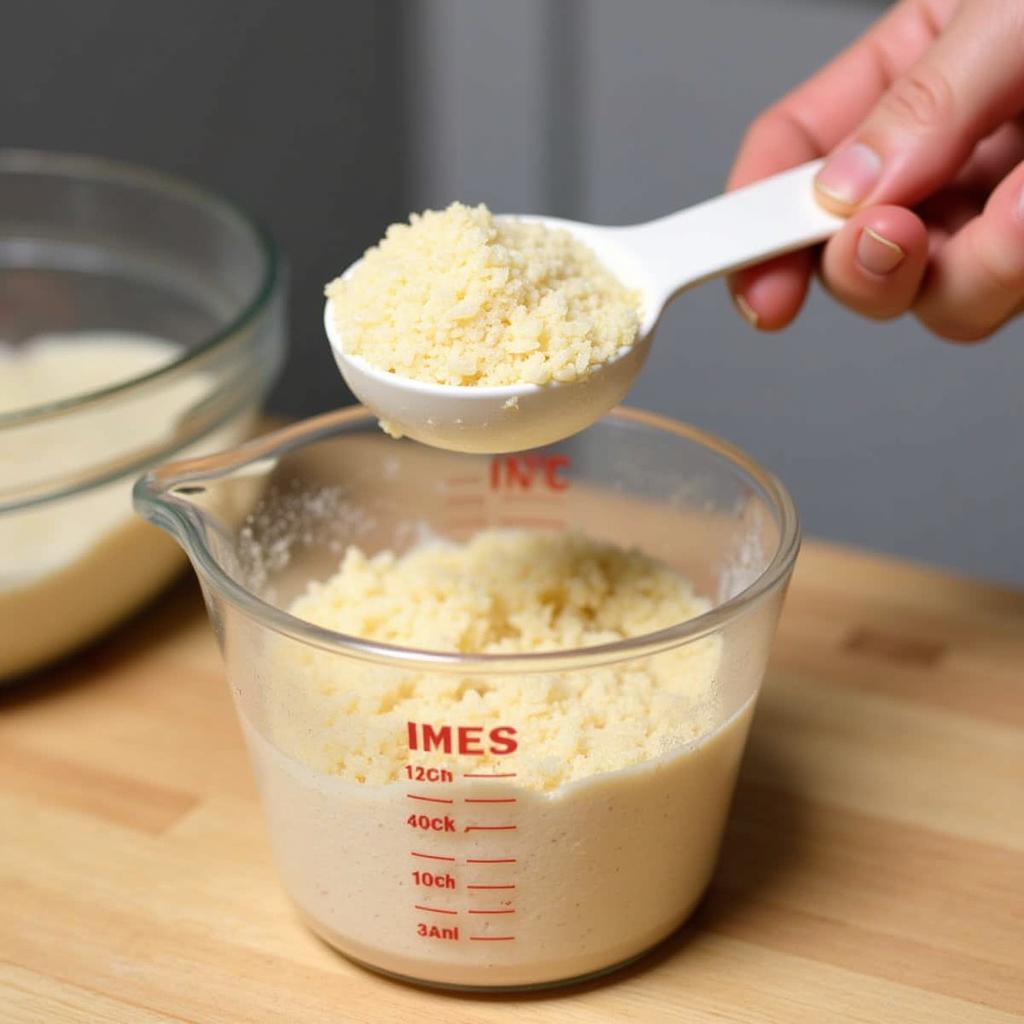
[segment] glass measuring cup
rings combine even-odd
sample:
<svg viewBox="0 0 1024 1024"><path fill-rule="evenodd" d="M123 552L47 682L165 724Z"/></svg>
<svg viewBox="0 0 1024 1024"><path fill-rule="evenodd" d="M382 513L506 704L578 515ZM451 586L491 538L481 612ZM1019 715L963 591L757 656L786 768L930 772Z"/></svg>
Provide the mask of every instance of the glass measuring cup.
<svg viewBox="0 0 1024 1024"><path fill-rule="evenodd" d="M168 464L143 476L134 489L138 512L173 533L186 550L201 581L262 795L272 845L287 890L310 927L348 956L379 971L434 985L494 989L549 985L601 973L636 957L673 931L695 907L711 876L753 708L799 540L796 512L782 484L744 455L699 431L650 414L621 409L554 447L494 457L453 453L384 437L367 411L352 408L293 426L220 455ZM428 539L464 540L489 527L553 531L575 528L596 539L639 548L686 576L710 603L706 613L656 633L585 649L515 655L462 655L401 648L339 634L293 617L285 609L311 582L333 576L345 548L404 551ZM601 719L602 695L644 690L650 704ZM655 756L636 757L637 724L656 719L668 726ZM550 703L590 724L551 735L542 729ZM684 674L702 685L657 690Z"/></svg>

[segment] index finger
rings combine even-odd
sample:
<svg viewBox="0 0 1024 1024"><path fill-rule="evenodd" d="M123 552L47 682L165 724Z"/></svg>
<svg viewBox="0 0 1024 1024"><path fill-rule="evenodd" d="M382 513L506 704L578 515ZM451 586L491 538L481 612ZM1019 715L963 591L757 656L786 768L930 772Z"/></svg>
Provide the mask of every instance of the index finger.
<svg viewBox="0 0 1024 1024"><path fill-rule="evenodd" d="M918 60L938 35L942 23L933 17L937 13L949 16L955 4L950 0L929 6L926 0L904 0L843 52L762 114L752 124L745 137L727 182L730 190L826 154L855 129L897 77Z"/></svg>

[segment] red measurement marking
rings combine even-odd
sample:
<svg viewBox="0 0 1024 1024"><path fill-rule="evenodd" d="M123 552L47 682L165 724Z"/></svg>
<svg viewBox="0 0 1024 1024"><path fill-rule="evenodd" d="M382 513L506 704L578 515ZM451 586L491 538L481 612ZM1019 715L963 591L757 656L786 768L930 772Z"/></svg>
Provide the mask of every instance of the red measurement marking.
<svg viewBox="0 0 1024 1024"><path fill-rule="evenodd" d="M464 486L481 484L482 480L479 476L471 475L456 475L444 479L445 486Z"/></svg>
<svg viewBox="0 0 1024 1024"><path fill-rule="evenodd" d="M410 721L406 723L409 750L440 751L450 754L477 756L487 754L504 755L513 753L518 747L515 727L505 725L489 728L479 725L472 726Z"/></svg>
<svg viewBox="0 0 1024 1024"><path fill-rule="evenodd" d="M494 864L517 863L517 858L496 858L492 859L474 858L467 858L466 863L469 864Z"/></svg>
<svg viewBox="0 0 1024 1024"><path fill-rule="evenodd" d="M463 778L508 778L515 777L517 773L513 772L507 772L505 773L463 773Z"/></svg>
<svg viewBox="0 0 1024 1024"><path fill-rule="evenodd" d="M457 915L458 911L454 910L430 907L423 905L414 905L414 908L421 911L452 915Z"/></svg>
<svg viewBox="0 0 1024 1024"><path fill-rule="evenodd" d="M502 526L513 527L565 530L565 521L558 518L538 516L518 515L517 516L501 517L498 524Z"/></svg>
<svg viewBox="0 0 1024 1024"><path fill-rule="evenodd" d="M454 774L450 769L408 764L403 767L407 777L416 781L423 781L435 783L450 783L454 781ZM410 733L411 739L414 734Z"/></svg>
<svg viewBox="0 0 1024 1024"><path fill-rule="evenodd" d="M546 455L528 453L521 455L500 455L493 458L490 465L490 485L492 490L529 490L536 484L554 491L564 491L570 487L570 481L564 477L563 472L568 470L571 464L569 456L557 453Z"/></svg>
<svg viewBox="0 0 1024 1024"><path fill-rule="evenodd" d="M515 884L494 885L476 884L470 884L465 887L471 890L510 890L516 888Z"/></svg>
<svg viewBox="0 0 1024 1024"><path fill-rule="evenodd" d="M451 799L430 797L412 794L406 794L407 798L420 801L447 804L453 804L455 800Z"/></svg>
<svg viewBox="0 0 1024 1024"><path fill-rule="evenodd" d="M520 501L528 502L532 501L549 502L557 503L564 500L564 494L557 494L538 492L530 492L526 493L507 493L503 496L503 500L515 502Z"/></svg>
<svg viewBox="0 0 1024 1024"><path fill-rule="evenodd" d="M414 851L410 851L410 855L418 858L436 860L440 861L455 862L456 858L453 856L448 856L432 855Z"/></svg>
<svg viewBox="0 0 1024 1024"><path fill-rule="evenodd" d="M514 825L496 825L488 826L484 825L470 826L466 826L463 831L467 832L485 830L488 831L499 831L516 830L518 826Z"/></svg>
<svg viewBox="0 0 1024 1024"><path fill-rule="evenodd" d="M470 936L470 941L511 941L515 939L515 936Z"/></svg>
<svg viewBox="0 0 1024 1024"><path fill-rule="evenodd" d="M468 914L485 915L514 914L515 913L515 909L489 909L485 910L481 909L469 909Z"/></svg>
<svg viewBox="0 0 1024 1024"><path fill-rule="evenodd" d="M464 798L464 802L468 804L499 804L516 803L518 798Z"/></svg>

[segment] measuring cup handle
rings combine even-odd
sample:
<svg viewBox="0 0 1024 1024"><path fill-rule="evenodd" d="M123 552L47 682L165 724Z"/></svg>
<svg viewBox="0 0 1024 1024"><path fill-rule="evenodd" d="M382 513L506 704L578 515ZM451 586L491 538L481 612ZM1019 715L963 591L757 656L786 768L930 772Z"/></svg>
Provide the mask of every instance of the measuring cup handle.
<svg viewBox="0 0 1024 1024"><path fill-rule="evenodd" d="M626 229L623 240L640 255L650 269L664 301L697 284L769 258L817 244L832 236L845 220L821 207L815 199L813 180L824 161L816 160L654 221Z"/></svg>

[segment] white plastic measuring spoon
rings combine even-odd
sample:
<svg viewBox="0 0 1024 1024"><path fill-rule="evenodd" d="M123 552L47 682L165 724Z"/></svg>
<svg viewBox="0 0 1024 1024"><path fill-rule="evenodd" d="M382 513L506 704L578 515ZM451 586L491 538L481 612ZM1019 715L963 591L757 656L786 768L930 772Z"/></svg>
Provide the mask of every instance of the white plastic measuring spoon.
<svg viewBox="0 0 1024 1024"><path fill-rule="evenodd" d="M577 381L544 385L480 386L439 385L410 379L377 368L359 356L346 354L329 300L325 309L325 327L336 362L348 386L359 400L401 433L429 445L459 451L485 453L516 451L552 443L587 427L623 398L647 357L658 321L666 305L677 295L698 284L771 257L819 243L833 235L844 221L816 204L812 181L823 161L815 161L648 223L621 227L598 226L553 218L524 217L520 219L567 230L591 247L601 261L627 285L642 292L642 318L636 341Z"/></svg>

